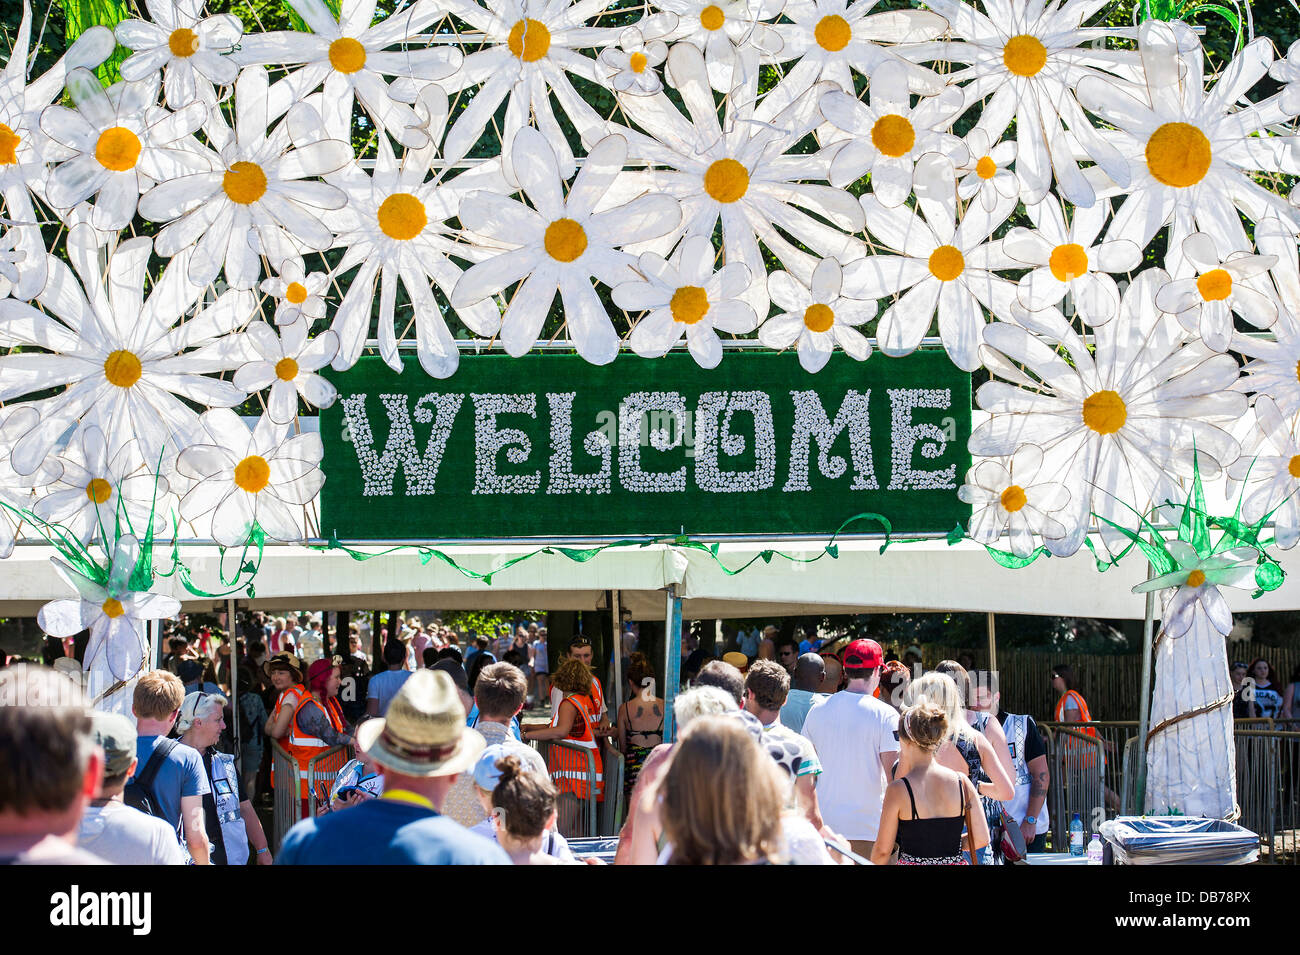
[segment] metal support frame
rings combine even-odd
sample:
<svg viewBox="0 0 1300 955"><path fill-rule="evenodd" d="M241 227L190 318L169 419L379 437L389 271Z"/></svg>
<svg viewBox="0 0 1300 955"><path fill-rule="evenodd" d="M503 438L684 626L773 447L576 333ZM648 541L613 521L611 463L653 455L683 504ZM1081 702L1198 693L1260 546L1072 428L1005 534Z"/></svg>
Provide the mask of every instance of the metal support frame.
<svg viewBox="0 0 1300 955"><path fill-rule="evenodd" d="M676 730L673 712L673 705L680 680L680 672L682 637L682 600L677 594L676 585L669 585L666 592L665 647L664 732L663 739L666 743L675 741Z"/></svg>
<svg viewBox="0 0 1300 955"><path fill-rule="evenodd" d="M996 673L997 669L996 640L996 635L995 614L992 612L988 612L986 621L987 629L988 653L988 668L991 673Z"/></svg>
<svg viewBox="0 0 1300 955"><path fill-rule="evenodd" d="M1150 726L1150 706L1152 685L1155 591L1149 591L1146 595L1141 672L1139 725L1137 738L1138 748L1138 764L1136 768L1135 812L1142 815L1145 811L1145 804L1147 773L1147 736ZM1153 576L1153 568L1148 561L1148 580Z"/></svg>
<svg viewBox="0 0 1300 955"><path fill-rule="evenodd" d="M621 612L620 591L616 589L610 591L610 608L613 623L612 632L613 636L612 645L613 683L611 696L615 704L614 712L617 714L621 705L624 687L624 680L622 672L621 659L622 636L621 631Z"/></svg>

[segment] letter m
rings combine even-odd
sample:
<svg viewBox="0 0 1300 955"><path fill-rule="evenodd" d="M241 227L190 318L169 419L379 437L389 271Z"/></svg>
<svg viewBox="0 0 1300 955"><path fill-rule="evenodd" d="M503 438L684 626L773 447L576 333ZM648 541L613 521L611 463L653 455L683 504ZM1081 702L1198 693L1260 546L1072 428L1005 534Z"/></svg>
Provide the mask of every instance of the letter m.
<svg viewBox="0 0 1300 955"><path fill-rule="evenodd" d="M829 419L816 391L790 391L794 406L794 422L791 439L789 475L783 491L810 491L809 464L811 441L815 439L818 451L818 469L822 476L832 479L840 478L846 470L846 462L842 456L829 454L837 437L847 429L854 473L851 490L876 490L879 486L874 473L869 414L870 389L860 392L850 389L846 393L833 421Z"/></svg>
<svg viewBox="0 0 1300 955"><path fill-rule="evenodd" d="M366 405L367 394L359 393L343 397L342 404L364 481L363 494L367 496L392 496L395 472L400 463L403 470L408 495L433 494L438 470L451 432L452 422L463 400L463 394L436 394L423 396L416 404L415 419L421 422L433 422L427 453L422 456L416 442L407 394L384 394L379 396L386 410L391 425L382 453L376 451ZM434 411L423 406L432 402Z"/></svg>

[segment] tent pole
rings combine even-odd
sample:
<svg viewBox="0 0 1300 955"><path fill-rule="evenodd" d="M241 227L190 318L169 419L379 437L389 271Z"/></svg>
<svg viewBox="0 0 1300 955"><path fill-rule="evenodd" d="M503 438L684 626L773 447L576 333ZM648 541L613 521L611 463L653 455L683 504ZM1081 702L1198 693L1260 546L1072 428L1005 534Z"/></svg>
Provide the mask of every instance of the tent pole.
<svg viewBox="0 0 1300 955"><path fill-rule="evenodd" d="M613 636L612 647L613 678L612 697L615 703L615 713L617 714L621 705L624 687L624 679L621 663L621 606L619 590L615 589L610 592L610 607L613 623L612 631Z"/></svg>
<svg viewBox="0 0 1300 955"><path fill-rule="evenodd" d="M1149 591L1146 595L1140 691L1140 709L1138 735L1138 762L1136 779L1134 815L1142 815L1145 811L1145 792L1147 776L1147 735L1150 723L1150 706L1153 659L1153 642L1155 591ZM1153 576L1153 568L1148 561L1148 580Z"/></svg>
<svg viewBox="0 0 1300 955"><path fill-rule="evenodd" d="M234 756L237 773L243 772L240 762L242 752L240 734L238 672L239 661L236 650L236 639L237 626L236 622L237 602L235 598L227 598L227 609L228 638L230 657L229 669L231 701L231 717L234 745Z"/></svg>
<svg viewBox="0 0 1300 955"><path fill-rule="evenodd" d="M997 669L996 640L995 614L988 611L987 616L988 664L988 668L991 673L996 673Z"/></svg>
<svg viewBox="0 0 1300 955"><path fill-rule="evenodd" d="M676 585L670 584L667 589L666 602L665 637L665 650L664 729L663 741L674 742L676 729L674 724L673 705L680 680L680 671L682 635L682 601L676 592Z"/></svg>

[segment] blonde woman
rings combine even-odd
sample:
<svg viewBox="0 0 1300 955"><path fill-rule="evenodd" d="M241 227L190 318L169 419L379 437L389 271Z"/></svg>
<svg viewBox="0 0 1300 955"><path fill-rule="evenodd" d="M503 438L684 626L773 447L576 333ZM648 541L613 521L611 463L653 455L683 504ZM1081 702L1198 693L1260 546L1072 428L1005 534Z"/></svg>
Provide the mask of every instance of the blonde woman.
<svg viewBox="0 0 1300 955"><path fill-rule="evenodd" d="M968 865L962 850L962 832L968 814L971 821L971 840L977 850L989 845L989 832L982 813L978 811L967 812L968 807L975 806L978 798L975 788L963 772L955 771L939 764L935 756L949 738L949 725L942 707L927 701L904 707L898 724L902 758L909 766L908 772L889 784L884 795L879 832L872 853L872 862L885 865L897 844L899 865Z"/></svg>

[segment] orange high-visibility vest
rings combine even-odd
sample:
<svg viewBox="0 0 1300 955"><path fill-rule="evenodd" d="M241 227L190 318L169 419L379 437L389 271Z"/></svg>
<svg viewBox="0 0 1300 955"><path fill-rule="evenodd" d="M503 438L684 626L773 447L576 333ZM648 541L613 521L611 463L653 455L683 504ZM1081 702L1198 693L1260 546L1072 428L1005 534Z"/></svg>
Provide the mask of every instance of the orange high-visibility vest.
<svg viewBox="0 0 1300 955"><path fill-rule="evenodd" d="M310 704L323 710L336 732L343 733L345 724L339 704L331 697L323 705L310 695L299 701L290 724L290 730L286 747L297 760L300 770L300 796L305 799L309 797L308 778L309 761L331 746L320 738L307 736L300 728L298 718L303 708Z"/></svg>
<svg viewBox="0 0 1300 955"><path fill-rule="evenodd" d="M310 696L305 686L300 683L281 691L275 703L272 715L272 723L278 718L283 708L287 706L291 711L295 711L302 698ZM274 757L271 762L271 785L274 790L275 784L275 762Z"/></svg>
<svg viewBox="0 0 1300 955"><path fill-rule="evenodd" d="M570 793L585 800L590 794L587 761L585 755L557 746L548 748L548 769L559 793ZM579 718L564 741L591 751L594 757L596 796L599 800L603 795L603 766L600 751L593 731L595 706L588 695L567 695L563 698L576 708Z"/></svg>
<svg viewBox="0 0 1300 955"><path fill-rule="evenodd" d="M1066 702L1072 699L1079 713L1079 722L1091 722L1091 717L1087 705L1081 694L1074 690L1069 690L1059 698L1055 711L1056 722L1065 722L1064 717L1067 710ZM1066 751L1078 751L1079 766L1083 768L1092 768L1095 764L1095 755L1093 747L1076 738L1066 737L1062 739L1062 749ZM1097 737L1096 728L1089 726L1078 727L1075 731L1093 738Z"/></svg>

